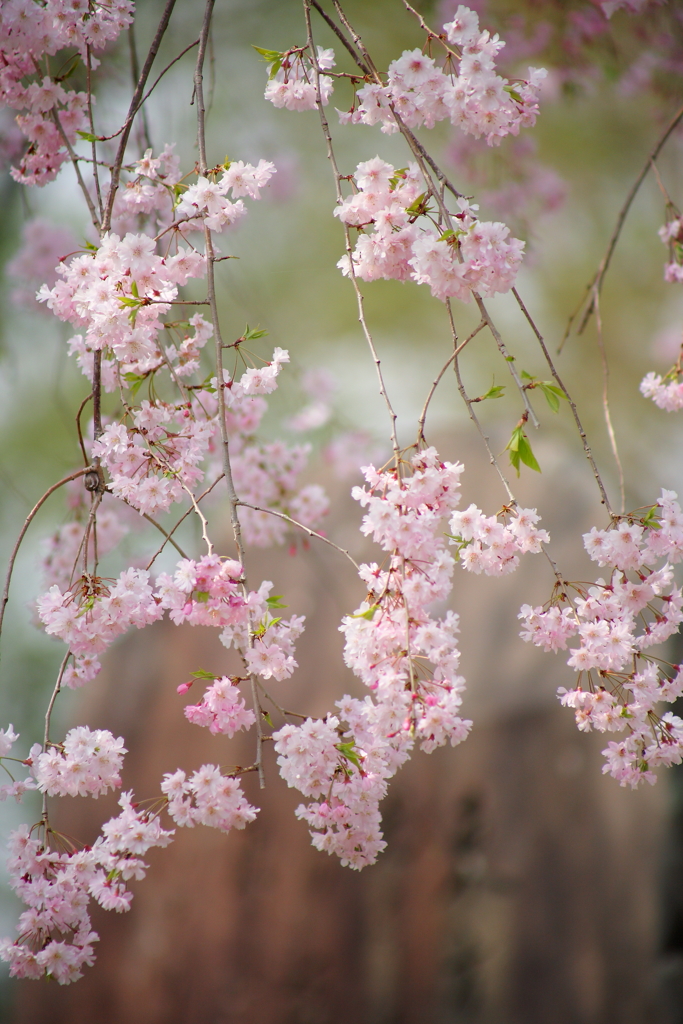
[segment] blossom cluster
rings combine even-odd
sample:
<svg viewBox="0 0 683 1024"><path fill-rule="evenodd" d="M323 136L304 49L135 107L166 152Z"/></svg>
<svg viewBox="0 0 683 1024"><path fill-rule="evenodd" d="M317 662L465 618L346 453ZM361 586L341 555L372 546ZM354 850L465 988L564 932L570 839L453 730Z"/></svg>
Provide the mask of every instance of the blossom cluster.
<svg viewBox="0 0 683 1024"><path fill-rule="evenodd" d="M234 645L242 654L248 671L264 678L281 680L290 676L297 665L293 655L295 641L303 630L304 617L293 616L289 619L273 618L270 612L271 605L279 606L277 599L268 597L273 583L264 580L257 591L246 592L242 586L243 570L239 562L230 559L224 560L215 555L207 555L197 561L186 559L180 561L173 576L163 573L157 579L157 600L175 624L186 622L192 625L212 626L221 629L220 640L228 648ZM224 677L214 684L197 710L186 711L188 718L198 724L207 725L215 732L229 731L230 716L237 714L242 722L251 724L250 713L236 705L237 693Z"/></svg>
<svg viewBox="0 0 683 1024"><path fill-rule="evenodd" d="M105 3L92 4L82 0L47 0L42 5L26 0L5 0L0 8L0 104L22 112L15 119L29 144L19 163L11 172L15 180L25 185L43 185L55 178L61 166L69 157L68 147L76 143L78 131L87 127L88 94L67 89L64 84L68 76L41 76L39 62L46 56L52 56L65 49L76 49L92 69L98 64L89 51L101 49L131 24L134 5L132 0L109 0Z"/></svg>
<svg viewBox="0 0 683 1024"><path fill-rule="evenodd" d="M441 231L427 215L429 210L418 167L414 163L399 171L378 156L358 165L354 178L356 193L337 206L334 212L345 224L361 229L353 254L342 257L338 264L345 276L350 273L352 260L354 274L369 282L379 278L417 281L428 285L433 295L443 301L452 297L468 302L473 291L483 296L506 292L513 286L523 253L525 243L509 236L509 230L503 223L478 221L475 207L463 200L459 201L460 212L452 218L454 226Z"/></svg>
<svg viewBox="0 0 683 1024"><path fill-rule="evenodd" d="M279 66L268 82L264 95L275 107L298 111L315 109L317 101L317 93L314 69L303 50L295 50L281 55ZM335 65L334 50L317 47L317 66L322 71L331 70ZM319 78L320 93L323 104L327 105L333 89L333 80L329 75L321 74Z"/></svg>
<svg viewBox="0 0 683 1024"><path fill-rule="evenodd" d="M238 778L222 775L220 769L213 765L204 765L188 778L182 770L164 776L161 788L168 800L168 812L178 825L189 827L201 824L227 832L234 828L241 829L255 819L258 809L249 804L243 795Z"/></svg>
<svg viewBox="0 0 683 1024"><path fill-rule="evenodd" d="M4 939L0 944L0 959L10 964L10 974L15 977L34 978L51 977L60 984L67 984L81 977L83 967L94 963L93 945L99 936L92 931L88 905L92 897L105 909L121 912L129 909L132 896L127 884L132 879L144 879L147 866L141 858L153 846L167 846L174 833L161 829L158 817L136 807L129 792L120 798L121 813L104 824L101 835L92 846L68 852L57 852L23 825L10 836L8 868L11 886L28 908L19 917L17 940Z"/></svg>
<svg viewBox="0 0 683 1024"><path fill-rule="evenodd" d="M147 571L130 568L121 573L115 581L108 581L85 573L64 593L56 583L37 600L37 611L46 633L59 637L67 644L74 657L74 663L63 673L66 686L76 687L94 678L100 670L100 664L97 657L118 637L132 627L141 628L159 619L164 612L154 596Z"/></svg>
<svg viewBox="0 0 683 1024"><path fill-rule="evenodd" d="M246 214L246 208L240 197L247 196L256 200L260 199L260 189L266 186L275 171L274 163L261 159L257 166L239 161L227 163L226 168L220 178L213 181L204 176L199 175L195 184L189 186L184 193L176 209L176 216L189 222L188 227L200 227L202 221L212 231L219 232L228 226L232 226ZM226 199L229 190L232 194L233 201Z"/></svg>
<svg viewBox="0 0 683 1024"><path fill-rule="evenodd" d="M238 730L251 728L256 719L253 711L247 708L238 687L234 684L240 680L223 676L214 680L206 690L200 702L185 707L184 712L187 719L192 723L209 728L211 734L225 734L231 738ZM178 689L181 693L186 692L191 683L182 684Z"/></svg>
<svg viewBox="0 0 683 1024"><path fill-rule="evenodd" d="M636 786L644 780L655 782L653 767L679 763L683 757L683 722L669 711L660 718L656 707L661 701L672 702L683 694L683 674L676 665L670 670L646 651L671 637L683 621L683 594L675 584L672 565L683 559L683 514L674 492L664 490L657 504L639 520L636 516L622 517L607 530L593 529L583 537L587 552L598 565L612 569L608 579L598 579L593 586L571 584L577 596L570 600L568 584L558 587L548 607L523 606L519 616L525 625L521 637L549 651L564 650L575 636L580 646L571 649L568 663L579 675L576 688L559 692L563 704L574 708L579 729L628 732L625 739L609 743L604 752L607 762L604 768L624 785Z"/></svg>
<svg viewBox="0 0 683 1024"><path fill-rule="evenodd" d="M39 790L50 796L78 795L95 797L121 785L120 771L126 750L121 737L116 740L108 730L91 730L86 726L70 729L61 745L54 745L44 752L40 744L35 745L30 751L31 770Z"/></svg>
<svg viewBox="0 0 683 1024"><path fill-rule="evenodd" d="M381 124L383 133L393 133L399 131L399 118L408 128L431 127L445 119L477 138L485 136L489 145L498 144L505 135L518 134L521 127L533 126L537 117L540 87L547 73L544 69L529 68L529 78L511 83L495 71L496 56L505 44L498 36L479 29L478 14L460 5L453 20L443 27L450 47L444 68L420 49L405 52L389 65L385 85L371 80L355 92L353 108L347 113L338 111L341 123ZM281 55L281 66L266 86L265 97L277 106L295 110L314 109L317 98L313 68L301 50ZM319 50L317 63L322 72L334 66L334 52ZM327 105L333 86L333 80L323 73L320 77L321 99Z"/></svg>
<svg viewBox="0 0 683 1024"><path fill-rule="evenodd" d="M649 372L640 383L640 390L644 397L649 398L660 408L666 411L677 411L683 408L683 382L680 378L676 368L664 377L654 372Z"/></svg>
<svg viewBox="0 0 683 1024"><path fill-rule="evenodd" d="M543 543L548 543L550 539L548 532L535 526L540 517L535 509L507 507L501 516L487 517L472 503L467 510L455 511L449 523L453 536L450 542L457 544L460 561L467 570L476 574L484 573L493 576L503 575L515 570L519 563L519 554L541 552ZM509 518L509 522L499 522L500 518Z"/></svg>
<svg viewBox="0 0 683 1024"><path fill-rule="evenodd" d="M315 847L337 854L343 863L358 869L374 861L383 847L379 806L389 780L418 741L427 753L449 741L455 745L464 739L471 724L459 715L464 681L458 673L457 616L450 610L440 619L433 618L428 608L436 601L443 601L450 592L454 561L446 547L443 530L445 518L457 508L462 464L442 462L434 448L425 448L397 468L379 471L370 465L363 470L368 487L355 487L352 494L367 510L361 527L386 553L384 569L375 563L362 565L359 572L369 594L354 615L344 617L341 629L345 636L345 662L372 692L363 702L346 696L337 705L340 712L321 721L307 720L300 726L287 724L274 735L281 773L288 783L314 799L296 812L309 824Z"/></svg>
<svg viewBox="0 0 683 1024"><path fill-rule="evenodd" d="M665 281L670 282L683 282L683 218L676 216L657 231L661 240L669 248L670 260L665 269Z"/></svg>

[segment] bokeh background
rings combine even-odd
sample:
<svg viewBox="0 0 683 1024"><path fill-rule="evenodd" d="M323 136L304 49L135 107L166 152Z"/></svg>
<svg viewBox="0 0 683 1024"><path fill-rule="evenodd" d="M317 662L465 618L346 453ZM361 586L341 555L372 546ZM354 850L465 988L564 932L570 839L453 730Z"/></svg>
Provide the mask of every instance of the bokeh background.
<svg viewBox="0 0 683 1024"><path fill-rule="evenodd" d="M683 771L672 768L648 791L628 792L601 774L602 737L580 734L555 695L570 675L561 660L520 643L518 605L544 601L553 579L542 559L528 558L515 576L494 580L457 576L452 605L462 616L463 672L469 684L464 711L476 724L463 747L416 756L393 782L383 808L388 849L375 866L354 874L311 848L306 828L292 816L299 799L277 776L272 750L265 793L245 787L263 812L247 831L225 837L206 830L180 830L172 847L150 853L150 871L126 916L97 913L98 962L76 986L0 981L1 1021L118 1024L338 1024L679 1024L683 1015ZM519 288L555 353L568 320L602 256L623 199L681 97L683 53L680 7L674 3L617 12L609 23L592 3L492 0L477 5L482 21L510 41L500 64L511 78L532 63L551 69L537 128L494 149L460 140L447 124L420 135L461 189L476 198L486 219L505 219L528 245ZM286 420L303 405L305 372L326 366L336 385L333 421L312 434L311 479L323 480L333 500L327 532L358 557L373 557L358 530L361 512L348 493L359 477L333 469L327 451L335 431L359 432L379 459L387 448L387 423L349 285L335 267L343 246L317 114L278 111L262 100L266 71L251 44L278 50L306 41L297 0L217 0L210 58L209 161L273 159L279 172L265 198L225 242L220 299L224 333L238 337L246 323L268 330L263 355L279 344L293 355L264 428L270 437L287 436ZM56 222L78 242L89 235L77 191L67 168L51 186L28 194L2 174L0 256L5 265L0 364L0 541L5 557L29 509L46 487L79 463L73 416L87 388L65 354L68 329L35 308L32 268L15 259L27 222L38 216ZM664 221L663 193L651 174L635 201L604 289L602 308L611 411L627 482L627 509L654 502L662 486L682 491L681 420L640 397L637 383L651 368L664 373L678 356L683 324L683 294L662 280L666 252L655 232ZM60 700L58 728L85 721L126 738L125 789L154 794L163 772L211 761L250 759L249 747L207 736L183 719L175 687L198 667L219 671L224 653L209 630L173 628L163 622L115 644L95 685ZM318 715L357 684L343 666L337 624L362 598L360 582L332 550L298 544L295 555L283 549L250 553L251 578L268 578L309 626L298 647L300 670L286 688L288 706ZM380 281L363 289L404 443L413 441L419 408L451 345L443 307L415 284ZM61 649L33 627L30 603L40 589L41 540L68 517L67 500L58 495L37 518L16 566L0 665L0 716L35 741ZM569 578L589 579L580 533L606 520L567 407L557 415L539 407L542 428L530 437L543 473L524 471L515 489L523 504L537 505L554 541L554 557ZM464 498L493 513L505 497L448 373L437 392L427 424L427 440L466 465ZM619 488L602 412L603 372L594 323L564 344L557 366L575 398L612 497ZM147 115L155 149L174 141L187 169L195 162L191 53L174 67L150 101ZM344 7L380 68L422 40L415 21L397 0L352 0ZM342 173L377 154L402 166L408 161L400 139L363 126L341 128L330 117ZM105 58L96 114L102 125L118 125L131 93L128 42L125 38ZM541 352L509 296L489 304L521 369L547 378ZM470 395L508 381L491 339L483 335L464 353L463 370ZM56 811L63 831L92 840L116 801L70 801ZM513 389L478 407L496 452L502 451L521 411ZM161 68L198 34L202 9L180 1L158 59ZM680 179L683 137L679 132L657 163L671 199L683 202ZM142 54L163 5L139 2L136 44ZM138 523L117 554L135 557L152 539ZM456 7L423 2L418 9L437 27ZM212 516L228 550L227 505L216 502ZM26 808L1 807L4 831L26 818ZM5 933L18 909L6 893L0 905ZM476 322L471 309L455 311L461 336ZM198 551L196 527L188 522L181 544ZM351 88L340 85L332 102L346 110ZM3 152L12 152L12 127L4 121ZM330 32L318 25L318 43L334 46Z"/></svg>

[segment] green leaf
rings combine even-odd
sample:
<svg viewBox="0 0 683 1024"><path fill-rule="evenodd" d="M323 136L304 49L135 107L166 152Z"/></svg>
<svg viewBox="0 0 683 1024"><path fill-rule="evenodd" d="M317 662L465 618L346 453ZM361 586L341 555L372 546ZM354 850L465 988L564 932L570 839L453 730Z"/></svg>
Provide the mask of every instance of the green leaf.
<svg viewBox="0 0 683 1024"><path fill-rule="evenodd" d="M262 715L265 720L272 729L273 727L273 723L270 716L270 713L264 710L262 710Z"/></svg>
<svg viewBox="0 0 683 1024"><path fill-rule="evenodd" d="M254 340L268 335L268 331L264 329L251 329L247 323L243 337L246 340Z"/></svg>
<svg viewBox="0 0 683 1024"><path fill-rule="evenodd" d="M405 179L408 167L396 169L394 174L389 180L390 189L395 190L399 182Z"/></svg>
<svg viewBox="0 0 683 1024"><path fill-rule="evenodd" d="M489 399L494 399L501 398L503 395L505 390L505 386L493 385L484 395L480 396L479 400L481 401Z"/></svg>
<svg viewBox="0 0 683 1024"><path fill-rule="evenodd" d="M272 79L276 75L280 68L285 54L277 51L267 49L258 47L252 44L253 48L261 55L269 66L269 79Z"/></svg>
<svg viewBox="0 0 683 1024"><path fill-rule="evenodd" d="M131 293L136 299L140 298L138 289L136 281L132 279L131 284Z"/></svg>
<svg viewBox="0 0 683 1024"><path fill-rule="evenodd" d="M642 525L656 530L661 529L661 525L656 519L657 511L659 507L658 505L653 505L642 518Z"/></svg>
<svg viewBox="0 0 683 1024"><path fill-rule="evenodd" d="M420 215L426 213L428 208L426 202L426 200L428 193L424 192L416 198L412 204L406 208L406 213L413 215Z"/></svg>
<svg viewBox="0 0 683 1024"><path fill-rule="evenodd" d="M521 94L511 85L505 85L504 89L513 99L519 103L523 102Z"/></svg>
<svg viewBox="0 0 683 1024"><path fill-rule="evenodd" d="M124 380L128 383L132 398L136 395L146 378L146 376L139 376L132 372L128 372L123 375Z"/></svg>
<svg viewBox="0 0 683 1024"><path fill-rule="evenodd" d="M209 599L210 595L208 592L203 592L199 591L195 593L195 600L200 603L207 603Z"/></svg>
<svg viewBox="0 0 683 1024"><path fill-rule="evenodd" d="M191 678L196 679L203 679L212 681L219 678L216 674L202 669L199 669L194 672L190 673Z"/></svg>
<svg viewBox="0 0 683 1024"><path fill-rule="evenodd" d="M543 383L538 384L544 395L551 410L556 413L559 412L560 402L558 395L549 387Z"/></svg>
<svg viewBox="0 0 683 1024"><path fill-rule="evenodd" d="M281 52L259 47L253 44L252 46L269 64L281 58L285 55Z"/></svg>
<svg viewBox="0 0 683 1024"><path fill-rule="evenodd" d="M520 472L520 464L523 463L534 471L541 472L540 467L534 455L529 442L520 425L513 430L510 441L506 447L509 452L510 462L516 470L519 477Z"/></svg>
<svg viewBox="0 0 683 1024"><path fill-rule="evenodd" d="M439 237L438 241L445 241L452 237L455 237L455 233L453 229L448 229Z"/></svg>
<svg viewBox="0 0 683 1024"><path fill-rule="evenodd" d="M270 609L286 608L289 606L282 602L282 595L273 595L266 599L266 603Z"/></svg>
<svg viewBox="0 0 683 1024"><path fill-rule="evenodd" d="M537 379L525 371L523 369L521 372L521 378L524 379L531 381L535 381L533 380Z"/></svg>
<svg viewBox="0 0 683 1024"><path fill-rule="evenodd" d="M358 755L355 751L355 740L350 741L345 743L340 743L336 745L336 749L349 761L355 765L360 771L361 765Z"/></svg>
<svg viewBox="0 0 683 1024"><path fill-rule="evenodd" d="M88 132L77 130L77 135L84 140L92 143L99 141L98 136Z"/></svg>
<svg viewBox="0 0 683 1024"><path fill-rule="evenodd" d="M350 616L352 618L363 618L371 621L374 617L375 612L378 610L379 606L378 604L374 604L362 613L357 613Z"/></svg>

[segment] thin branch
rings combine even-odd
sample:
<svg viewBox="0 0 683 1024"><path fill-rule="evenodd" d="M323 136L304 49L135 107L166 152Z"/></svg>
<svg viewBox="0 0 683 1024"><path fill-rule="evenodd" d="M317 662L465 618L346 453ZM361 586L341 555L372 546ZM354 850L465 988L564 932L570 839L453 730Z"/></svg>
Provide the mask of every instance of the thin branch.
<svg viewBox="0 0 683 1024"><path fill-rule="evenodd" d="M166 534L166 539L154 555L146 567L147 572L150 569L156 559L163 551L167 543L171 541L183 557L187 557L172 539L172 536L179 527L194 511L194 507L190 507L180 518L176 523L170 532ZM197 497L196 501L198 502L211 492L216 485L225 477L222 473L202 494Z"/></svg>
<svg viewBox="0 0 683 1024"><path fill-rule="evenodd" d="M620 486L620 511L623 516L625 509L625 488L624 475L611 416L608 395L609 371L603 335L599 293L596 286L594 290L593 307L595 312L598 346L601 358L603 383L602 392L602 400L603 412L612 451L617 467Z"/></svg>
<svg viewBox="0 0 683 1024"><path fill-rule="evenodd" d="M560 349L570 334L575 319L590 294L592 300L585 312L578 332L579 336L584 331L591 316L596 311L595 304L595 299L601 291L605 275L608 269L625 221L631 206L650 168L673 132L683 119L683 106L676 113L649 154L640 173L632 186L620 211L606 251L594 277L587 287L582 300L570 317Z"/></svg>
<svg viewBox="0 0 683 1024"><path fill-rule="evenodd" d="M76 421L79 443L86 466L88 466L89 462L84 443L80 420L83 411L86 405L93 397L92 391L80 404L76 417Z"/></svg>
<svg viewBox="0 0 683 1024"><path fill-rule="evenodd" d="M135 21L130 24L128 35L131 69L133 85L135 86L139 79L140 72L135 35ZM147 112L144 106L144 97L140 102L138 109L142 108L142 134L144 135L145 147L150 148L152 147L147 116Z"/></svg>
<svg viewBox="0 0 683 1024"><path fill-rule="evenodd" d="M218 311L215 283L215 255L210 228L204 223L205 251L207 267L207 289L214 329L216 374L217 382L218 416L221 434L223 467L228 493L232 529L240 563L242 567L242 588L245 595L248 591L245 563L245 553L237 507L238 500L232 473L225 409L223 360L223 342ZM200 36L194 79L194 92L197 110L197 140L199 155L199 173L205 176L208 168L206 152L205 119L205 108L203 86L203 68L207 47L213 9L215 0L207 0ZM255 763L257 767L260 787L265 787L262 752L264 738L262 722L263 713L254 676L249 670L244 653L242 657L250 681L255 715L257 754ZM253 636L250 629L248 642L253 645Z"/></svg>
<svg viewBox="0 0 683 1024"><path fill-rule="evenodd" d="M49 733L52 714L56 699L61 689L62 679L67 666L68 661L71 656L71 650L68 649L62 661L54 689L49 702L45 717L43 747L43 751L46 752L49 741ZM47 792L43 793L41 822L45 831L45 843L47 846L48 815L47 802Z"/></svg>
<svg viewBox="0 0 683 1024"><path fill-rule="evenodd" d="M335 33L365 76L372 77L372 73L362 60L342 31L332 18L327 14L316 0L311 0L312 5L331 29Z"/></svg>
<svg viewBox="0 0 683 1024"><path fill-rule="evenodd" d="M140 101L140 106L143 107L146 101L154 90L163 77L170 69L177 62L190 50L199 44L199 39L196 39L186 47L164 68L150 88Z"/></svg>
<svg viewBox="0 0 683 1024"><path fill-rule="evenodd" d="M310 536L319 539L347 557L358 571L359 566L347 550L342 548L328 538L312 529L297 521L284 513L275 510L252 505L242 500L238 500L237 505L249 508L255 511L262 512L275 516L293 525L307 533Z"/></svg>
<svg viewBox="0 0 683 1024"><path fill-rule="evenodd" d="M5 610L8 600L10 586L13 569L18 552L25 535L36 514L48 498L59 488L91 471L93 467L84 467L62 479L50 487L33 507L26 519L11 553L8 566L0 609L0 633L1 633Z"/></svg>
<svg viewBox="0 0 683 1024"><path fill-rule="evenodd" d="M453 363L458 389L462 399L466 406L471 419L483 440L491 464L496 470L505 490L510 504L516 504L516 500L507 479L500 466L490 446L490 440L484 431L474 410L472 401L467 394L462 379L457 352L458 348L458 338L452 312L450 300L446 300L446 305L454 346L454 356Z"/></svg>
<svg viewBox="0 0 683 1024"><path fill-rule="evenodd" d="M146 513L143 513L143 517L155 527L160 532L165 536L167 542L170 542L173 546L184 559L189 559L189 557L167 531L162 526Z"/></svg>
<svg viewBox="0 0 683 1024"><path fill-rule="evenodd" d="M86 47L87 103L90 133L95 137L94 121L92 105L92 91L91 78L92 74L91 57L91 48L89 45ZM96 141L94 137L91 142L91 149L93 168L93 176L94 180L100 221L103 214L103 205L100 185L97 158Z"/></svg>
<svg viewBox="0 0 683 1024"><path fill-rule="evenodd" d="M385 384L379 357L365 317L364 300L355 272L349 227L344 223L344 231L346 250L349 262L349 276L352 282L357 301L358 319L375 364L380 393L384 400L389 415L391 426L391 438L397 472L400 464L400 453L396 425L397 415L389 398ZM322 130L326 143L328 159L333 171L338 205L344 201L341 189L341 177L337 164L328 123L324 110L320 86L321 73L316 54L312 31L310 12L311 0L304 0L304 10L310 59L314 70L317 96L317 104ZM375 68L358 39L354 36L354 40L368 60L369 67ZM340 9L334 2L339 14Z"/></svg>
<svg viewBox="0 0 683 1024"><path fill-rule="evenodd" d="M167 0L158 28L149 50L131 102L112 170L112 174L102 226L102 231L106 233L110 228L115 197L118 187L121 169L129 136L153 63L166 30L175 4L175 0Z"/></svg>
<svg viewBox="0 0 683 1024"><path fill-rule="evenodd" d="M470 335L459 345L454 350L432 384L418 421L418 442L422 441L426 443L424 432L424 426L429 405L438 386L445 373L451 364L470 341L486 326L486 322L483 319Z"/></svg>
<svg viewBox="0 0 683 1024"><path fill-rule="evenodd" d="M578 431L580 436L585 454L589 462L601 496L601 500L610 516L614 515L602 480L596 464L574 401L559 375L555 367L544 339L517 290L513 287L512 292L521 310L538 341L552 375L568 402Z"/></svg>
<svg viewBox="0 0 683 1024"><path fill-rule="evenodd" d="M79 165L78 158L64 130L57 112L54 107L50 113L53 120L61 136L64 145L68 152L79 186L86 201L92 222L98 233L101 229L100 221L93 200L82 176Z"/></svg>
<svg viewBox="0 0 683 1024"><path fill-rule="evenodd" d="M309 716L303 715L298 713L289 711L281 707L275 700L270 693L265 687L259 678L257 678L257 684L264 696L283 717L287 716L299 718L305 721Z"/></svg>

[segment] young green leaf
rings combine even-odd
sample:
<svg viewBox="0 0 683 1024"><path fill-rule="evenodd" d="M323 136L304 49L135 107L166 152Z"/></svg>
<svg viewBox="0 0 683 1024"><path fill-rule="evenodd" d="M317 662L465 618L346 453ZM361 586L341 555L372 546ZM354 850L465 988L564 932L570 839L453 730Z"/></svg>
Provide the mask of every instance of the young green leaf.
<svg viewBox="0 0 683 1024"><path fill-rule="evenodd" d="M520 474L520 464L523 463L534 471L541 472L540 467L534 455L529 442L521 426L517 426L513 430L510 441L506 447L509 452L510 462L517 472L518 477Z"/></svg>
<svg viewBox="0 0 683 1024"><path fill-rule="evenodd" d="M499 386L493 385L486 393L479 397L478 401L482 401L490 399L497 399L503 396L505 390L505 386L497 385Z"/></svg>
<svg viewBox="0 0 683 1024"><path fill-rule="evenodd" d="M266 599L266 603L271 610L275 609L285 608L289 606L282 602L282 595L272 595Z"/></svg>
<svg viewBox="0 0 683 1024"><path fill-rule="evenodd" d="M254 340L268 335L268 331L263 329L251 329L247 323L245 330L243 337L244 337L244 340Z"/></svg>
<svg viewBox="0 0 683 1024"><path fill-rule="evenodd" d="M99 141L98 137L91 133L79 130L77 130L77 135L85 141L91 142L91 143Z"/></svg>
<svg viewBox="0 0 683 1024"><path fill-rule="evenodd" d="M349 761L355 765L360 771L361 765L358 755L355 751L355 739L348 742L343 742L336 745L336 749Z"/></svg>
<svg viewBox="0 0 683 1024"><path fill-rule="evenodd" d="M197 671L190 673L191 678L195 679L214 680L219 678L216 674L202 669L197 670Z"/></svg>
<svg viewBox="0 0 683 1024"><path fill-rule="evenodd" d="M648 527L656 530L661 529L661 526L655 517L657 516L659 505L653 505L642 518L641 522L644 527Z"/></svg>
<svg viewBox="0 0 683 1024"><path fill-rule="evenodd" d="M363 618L371 621L373 618L375 613L379 607L379 604L374 604L366 610L364 612L351 615L350 618Z"/></svg>

